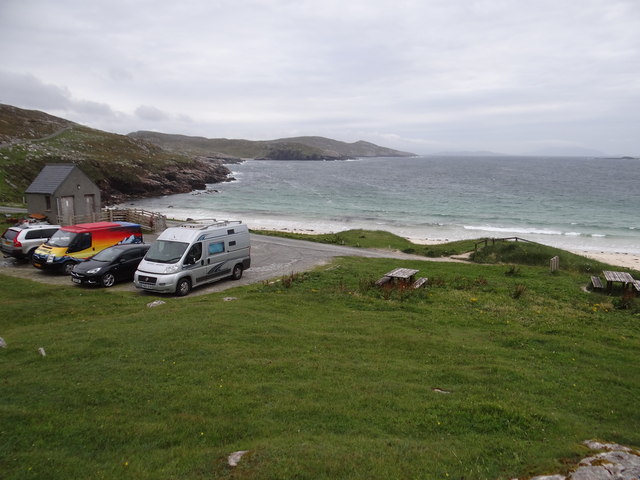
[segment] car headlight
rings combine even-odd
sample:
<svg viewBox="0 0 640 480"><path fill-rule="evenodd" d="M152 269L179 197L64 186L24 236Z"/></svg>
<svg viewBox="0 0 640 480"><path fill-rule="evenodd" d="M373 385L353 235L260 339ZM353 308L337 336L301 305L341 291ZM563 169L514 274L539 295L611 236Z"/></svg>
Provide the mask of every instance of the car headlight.
<svg viewBox="0 0 640 480"><path fill-rule="evenodd" d="M180 264L172 264L174 265L169 265L165 267L165 274L172 274L178 272L180 268L179 265Z"/></svg>
<svg viewBox="0 0 640 480"><path fill-rule="evenodd" d="M94 268L87 271L88 274L94 274L98 273L101 269L101 267L96 267L98 268Z"/></svg>

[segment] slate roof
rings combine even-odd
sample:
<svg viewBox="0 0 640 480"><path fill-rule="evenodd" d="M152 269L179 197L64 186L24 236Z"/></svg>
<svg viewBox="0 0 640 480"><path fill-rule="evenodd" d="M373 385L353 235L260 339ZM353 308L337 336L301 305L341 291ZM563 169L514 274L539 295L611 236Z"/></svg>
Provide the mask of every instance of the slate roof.
<svg viewBox="0 0 640 480"><path fill-rule="evenodd" d="M56 190L69 175L76 166L72 164L52 164L50 165L45 165L33 182L29 186L24 193L54 194Z"/></svg>

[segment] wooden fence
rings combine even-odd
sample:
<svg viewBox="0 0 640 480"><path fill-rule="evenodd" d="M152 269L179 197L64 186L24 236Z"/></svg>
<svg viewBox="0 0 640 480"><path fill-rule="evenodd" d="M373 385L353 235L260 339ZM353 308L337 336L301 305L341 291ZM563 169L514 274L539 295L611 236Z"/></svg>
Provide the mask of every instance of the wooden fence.
<svg viewBox="0 0 640 480"><path fill-rule="evenodd" d="M518 242L537 243L518 237L507 237L505 238L486 238L480 241L475 243L474 250L477 251L479 245L483 245L484 247L488 246L489 242L494 246L496 242L513 241Z"/></svg>
<svg viewBox="0 0 640 480"><path fill-rule="evenodd" d="M63 225L73 225L81 223L89 223L101 221L111 221L113 222L120 221L136 223L149 230L154 231L161 231L167 228L166 216L153 212L147 211L140 209L103 209L98 213L94 213L89 215L75 216L71 218L58 217L58 224Z"/></svg>

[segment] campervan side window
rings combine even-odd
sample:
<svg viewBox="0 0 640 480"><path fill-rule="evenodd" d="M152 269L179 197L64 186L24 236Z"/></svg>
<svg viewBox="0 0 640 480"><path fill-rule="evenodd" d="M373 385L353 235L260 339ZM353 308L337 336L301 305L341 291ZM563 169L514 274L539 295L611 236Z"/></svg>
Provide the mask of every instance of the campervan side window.
<svg viewBox="0 0 640 480"><path fill-rule="evenodd" d="M224 242L220 242L216 243L213 243L209 244L208 251L209 251L209 255L215 255L215 254L224 252Z"/></svg>

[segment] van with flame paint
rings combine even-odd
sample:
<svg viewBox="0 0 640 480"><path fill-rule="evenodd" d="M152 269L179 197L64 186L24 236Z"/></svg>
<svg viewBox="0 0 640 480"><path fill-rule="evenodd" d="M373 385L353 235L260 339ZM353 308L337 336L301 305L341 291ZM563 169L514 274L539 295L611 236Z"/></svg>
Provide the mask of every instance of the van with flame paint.
<svg viewBox="0 0 640 480"><path fill-rule="evenodd" d="M142 229L139 224L124 222L96 222L62 227L45 243L36 250L32 257L32 264L38 269L57 269L69 275L75 265L91 257L102 250L113 245L143 243Z"/></svg>

